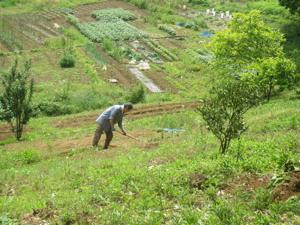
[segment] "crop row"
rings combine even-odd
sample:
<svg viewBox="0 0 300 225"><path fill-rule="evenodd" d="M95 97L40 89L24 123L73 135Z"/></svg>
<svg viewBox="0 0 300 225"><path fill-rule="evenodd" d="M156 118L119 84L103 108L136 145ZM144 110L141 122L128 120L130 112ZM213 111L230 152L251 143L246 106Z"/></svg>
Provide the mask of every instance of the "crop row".
<svg viewBox="0 0 300 225"><path fill-rule="evenodd" d="M174 29L171 27L164 24L160 24L162 25L159 25L159 29L167 33L172 36L176 36L176 32L175 29Z"/></svg>
<svg viewBox="0 0 300 225"><path fill-rule="evenodd" d="M129 11L125 10L121 8L113 8L109 9L97 10L92 12L92 16L98 20L105 21L111 21L117 19L115 18L121 19L125 21L134 20L135 18L134 14L133 14Z"/></svg>
<svg viewBox="0 0 300 225"><path fill-rule="evenodd" d="M8 23L2 19L0 21L0 39L9 49L14 50L22 50L23 48L22 44L18 41L13 32L11 32L11 27L7 25Z"/></svg>
<svg viewBox="0 0 300 225"><path fill-rule="evenodd" d="M178 59L178 57L162 46L158 43L154 41L149 39L145 39L144 41L146 45L151 48L160 55L166 59L170 61L175 61L173 60L177 61Z"/></svg>
<svg viewBox="0 0 300 225"><path fill-rule="evenodd" d="M100 21L89 23L77 24L78 29L86 36L91 40L97 42L101 42L103 39L108 38L116 41L125 40L135 40L140 38L144 36L143 35L138 29L122 20L118 20L116 21Z"/></svg>

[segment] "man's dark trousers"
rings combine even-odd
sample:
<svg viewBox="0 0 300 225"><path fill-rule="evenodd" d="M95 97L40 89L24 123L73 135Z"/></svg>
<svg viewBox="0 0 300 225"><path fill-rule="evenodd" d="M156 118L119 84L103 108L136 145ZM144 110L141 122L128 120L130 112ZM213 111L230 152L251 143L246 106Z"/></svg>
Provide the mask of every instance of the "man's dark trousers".
<svg viewBox="0 0 300 225"><path fill-rule="evenodd" d="M93 140L93 146L98 146L98 143L100 139L102 134L104 133L102 132L105 132L106 136L104 147L104 149L107 149L113 137L113 133L111 129L107 131L104 131L102 127L100 124L97 124L97 126Z"/></svg>

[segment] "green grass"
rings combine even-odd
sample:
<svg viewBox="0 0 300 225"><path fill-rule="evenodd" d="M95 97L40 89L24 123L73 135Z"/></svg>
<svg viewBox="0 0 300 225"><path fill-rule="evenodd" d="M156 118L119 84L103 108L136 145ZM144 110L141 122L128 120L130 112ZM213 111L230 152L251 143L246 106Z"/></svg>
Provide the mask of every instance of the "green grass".
<svg viewBox="0 0 300 225"><path fill-rule="evenodd" d="M72 1L64 0L52 1L32 0L3 0L1 1L0 2L0 7L3 14L9 14L29 12L41 10L45 9L62 8L69 8L74 7L78 5L84 4L91 3L99 2L99 0L76 0Z"/></svg>
<svg viewBox="0 0 300 225"><path fill-rule="evenodd" d="M198 220L205 224L259 224L263 221L292 224L299 220L300 212L296 208L300 205L292 199L279 203L271 199L272 189L263 188L249 192L242 191L232 195L227 194L219 196L216 194L238 176L249 174L268 175L282 171L279 163L283 152L296 161L300 160L299 147L299 138L300 120L293 117L300 104L299 99L287 102L285 98L276 100L252 110L247 116L250 129L240 143L234 142L228 154L224 157L218 156L218 144L215 138L205 129L205 125L198 113L192 111L188 111L177 114L164 115L127 122L126 126L130 133L144 129L148 130L166 127L186 129L184 133L146 136L138 137L145 142L160 142L154 149L145 150L135 143L128 141L129 145L121 145L111 149L107 152L97 152L87 148L70 149L65 156L58 155L60 149L50 148L51 154L45 149L35 150L33 143L40 140L46 142L49 147L56 141L72 138L76 140L93 134L94 124L89 124L76 128L54 128L54 122L61 118L45 118L33 119L30 126L32 130L26 136L22 151L16 144L15 149L6 150L5 145L1 147L1 173L0 177L2 194L0 198L0 214L17 219L35 209L45 209L56 213L57 217L49 220L64 224L69 220L79 224L90 222L110 224L159 224L168 222L172 224L184 223L196 224ZM202 173L208 177L201 191L191 186L189 176L193 173ZM124 139L116 135L115 144L123 143ZM293 124L293 128L288 128L287 123ZM272 135L264 130L267 126ZM283 217L289 211L289 218ZM270 111L274 112L275 122ZM234 202L235 207L229 207Z"/></svg>
<svg viewBox="0 0 300 225"><path fill-rule="evenodd" d="M136 141L116 134L112 143L113 147L107 151L95 151L89 147L95 128L95 117L108 105L123 102L130 91L125 87L108 84L104 79L102 67L107 61L88 40L74 27L65 27L62 34L74 44L76 60L76 68L66 69L60 68L59 63L64 47L61 37L48 39L45 46L31 51L22 51L18 56L33 59L33 75L36 81L34 104L48 104L48 110L73 113L82 112L78 114L50 117L40 116L31 120L21 142L17 142L11 137L0 141L0 224L19 224L25 214L36 212L35 216L55 224L254 224L300 224L299 198L291 197L285 200L274 200L273 196L278 182L288 179L289 175L285 170L290 165L300 168L300 118L299 114L300 100L291 89L272 97L271 101L250 110L246 115L246 123L250 126L240 140L233 141L228 153L223 156L219 154L219 144L216 138L206 129L206 125L197 111L189 110L174 114L168 113L157 116L146 117L135 120L125 120L125 129L141 141ZM217 78L204 57L209 57L206 44L209 40L199 37L199 31L173 26L178 21L194 21L199 19L200 28L219 30L221 26L214 26L219 21L208 21L202 16L192 19L183 17L177 14L177 7L182 1L163 2L156 0L132 0L131 3L141 8L147 8L149 15L137 21L140 30L142 26L152 35L161 36L165 35L154 26L160 23L169 24L180 34L188 35L187 39L180 41L160 40L161 48L167 49L177 61L170 60L158 65L153 65L154 69L166 73L168 81L177 88L177 93L146 94L146 103L190 101L200 99L206 96L210 87ZM218 10L237 12L245 12L251 9L260 9L271 26L282 29L287 35L287 43L285 49L288 56L297 60L299 47L297 40L297 24L275 0L270 1L230 2L208 1L209 6L201 4L187 5L202 11L209 7ZM55 3L33 0L27 1L0 1L1 12L5 14L33 11L38 11L43 8L71 7L94 0L59 1ZM1 56L1 70L6 70L17 53L7 53L7 56ZM106 47L111 50L111 55L118 59L121 43L115 44L107 40ZM202 174L208 178L197 188L191 180L193 174ZM182 128L184 132L174 133L166 133L156 132L161 128ZM247 179L258 180L268 177L266 184L256 186ZM69 126L59 126L68 122Z"/></svg>

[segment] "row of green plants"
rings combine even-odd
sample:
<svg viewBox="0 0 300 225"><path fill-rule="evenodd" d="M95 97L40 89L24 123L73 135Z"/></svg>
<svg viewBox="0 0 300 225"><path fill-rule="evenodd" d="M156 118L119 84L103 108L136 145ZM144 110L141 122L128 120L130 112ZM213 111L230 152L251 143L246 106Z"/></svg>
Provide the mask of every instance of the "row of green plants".
<svg viewBox="0 0 300 225"><path fill-rule="evenodd" d="M91 42L89 42L85 44L85 49L88 54L99 64L103 66L107 64L107 63L101 55L97 49L96 44Z"/></svg>
<svg viewBox="0 0 300 225"><path fill-rule="evenodd" d="M133 20L135 19L135 15L129 11L121 8L111 8L107 9L97 10L92 12L92 16L98 20L105 21L112 21L117 18L122 20L127 21Z"/></svg>
<svg viewBox="0 0 300 225"><path fill-rule="evenodd" d="M22 50L23 48L22 44L19 42L15 36L15 34L11 31L11 27L8 25L7 21L6 21L2 18L0 18L0 41L6 45L9 49L14 51L17 50Z"/></svg>
<svg viewBox="0 0 300 225"><path fill-rule="evenodd" d="M158 27L159 29L167 33L172 36L176 36L176 30L173 28L165 24L160 24Z"/></svg>
<svg viewBox="0 0 300 225"><path fill-rule="evenodd" d="M145 44L156 52L160 55L166 59L170 61L177 61L178 59L178 57L167 49L158 43L158 41L153 41L155 40L145 38L144 41Z"/></svg>

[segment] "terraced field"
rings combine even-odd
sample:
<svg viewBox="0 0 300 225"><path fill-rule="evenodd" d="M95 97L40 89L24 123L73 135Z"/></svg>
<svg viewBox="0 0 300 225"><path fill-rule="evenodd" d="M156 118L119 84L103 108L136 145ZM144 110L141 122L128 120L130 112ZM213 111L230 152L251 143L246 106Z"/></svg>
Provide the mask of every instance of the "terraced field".
<svg viewBox="0 0 300 225"><path fill-rule="evenodd" d="M243 123L237 123L241 132L233 138L227 151L223 154L220 147L220 135L233 130L228 128L235 114L223 123L235 106L228 104L232 98L240 100L233 94L224 100L213 103L219 89L210 89L225 81L223 68L232 66L225 62L222 68L216 67L214 54L215 38L223 37L224 32L237 11L239 18L257 15L250 10L260 10L262 17L250 21L252 26L259 24L267 35L275 27L283 33L287 41L283 49L286 56L297 64L300 50L295 31L298 15L293 15L276 0L238 1L163 1L127 0L122 1L66 0L44 1L36 0L18 1L0 0L0 40L0 81L4 72L8 72L16 59L19 63L19 69L23 70L23 61L32 60L30 75L34 80L34 92L32 102L32 117L26 125L21 140L17 141L7 121L0 121L0 225L101 224L156 224L223 225L300 224L300 151L299 82L296 78L288 88L278 83L269 100L260 102L243 114ZM108 106L133 101L134 109L125 115L123 122L127 135L122 135L116 124L109 150L102 150L106 134L101 137L98 147L91 147L96 125L96 119ZM209 121L201 112L201 107L213 104L212 115L219 109L224 114ZM233 31L228 48L240 41L235 37L249 38L247 32L238 35ZM122 29L110 29L116 22ZM216 133L216 121L223 129ZM275 74L280 68L276 65L271 72ZM0 100L4 86L0 82ZM0 119L4 115L0 101ZM294 76L299 77L299 64ZM232 92L223 91L220 95ZM247 101L250 96L243 96Z"/></svg>

